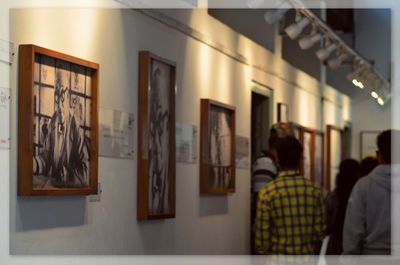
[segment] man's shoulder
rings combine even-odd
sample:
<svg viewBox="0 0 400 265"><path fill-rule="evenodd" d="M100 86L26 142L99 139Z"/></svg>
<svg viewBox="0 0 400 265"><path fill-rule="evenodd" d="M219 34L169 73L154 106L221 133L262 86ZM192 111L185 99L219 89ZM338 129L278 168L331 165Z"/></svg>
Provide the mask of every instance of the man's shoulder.
<svg viewBox="0 0 400 265"><path fill-rule="evenodd" d="M260 198L264 198L272 195L276 193L277 187L276 182L277 184L277 180L276 179L271 181L261 189L260 188L259 194Z"/></svg>

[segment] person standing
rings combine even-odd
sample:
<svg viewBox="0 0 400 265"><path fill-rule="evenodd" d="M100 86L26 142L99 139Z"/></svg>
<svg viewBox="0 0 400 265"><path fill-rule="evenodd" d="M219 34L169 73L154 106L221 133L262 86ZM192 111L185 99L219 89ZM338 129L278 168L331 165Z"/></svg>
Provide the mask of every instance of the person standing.
<svg viewBox="0 0 400 265"><path fill-rule="evenodd" d="M360 163L353 159L344 159L339 166L339 171L336 177L336 186L334 191L328 193L325 200L326 204L326 213L327 227L326 232L330 237L327 249L326 254L331 255L340 255L343 251L342 240L344 220L345 218L347 204L352 190L360 175Z"/></svg>
<svg viewBox="0 0 400 265"><path fill-rule="evenodd" d="M377 140L378 152L377 150L378 159L380 164L368 175L360 179L356 184L352 192L348 203L343 232L343 254L349 254L356 255L360 254L379 255L391 255L391 157L391 140L392 130L387 130L378 135Z"/></svg>
<svg viewBox="0 0 400 265"><path fill-rule="evenodd" d="M363 159L360 164L360 177L363 177L368 175L375 167L379 165L379 162L377 158L375 157L367 157Z"/></svg>
<svg viewBox="0 0 400 265"><path fill-rule="evenodd" d="M302 147L299 141L291 135L277 140L276 147L280 172L275 180L271 182L259 191L259 198L257 203L256 222L256 233L255 246L258 254L282 254L286 255L307 254L318 254L321 243L324 237L324 205L321 190L310 181L301 176L298 171L302 152Z"/></svg>

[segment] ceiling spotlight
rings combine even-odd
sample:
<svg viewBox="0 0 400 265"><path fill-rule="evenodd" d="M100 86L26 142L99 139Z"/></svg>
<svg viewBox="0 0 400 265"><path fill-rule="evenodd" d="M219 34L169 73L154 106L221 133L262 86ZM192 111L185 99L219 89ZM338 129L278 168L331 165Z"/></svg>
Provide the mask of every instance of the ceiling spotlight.
<svg viewBox="0 0 400 265"><path fill-rule="evenodd" d="M378 102L382 107L384 104L384 100L380 97L379 96L377 100Z"/></svg>
<svg viewBox="0 0 400 265"><path fill-rule="evenodd" d="M353 79L352 81L353 85L362 89L364 88L364 84L360 81L356 79Z"/></svg>
<svg viewBox="0 0 400 265"><path fill-rule="evenodd" d="M376 99L380 98L379 97L379 95L374 91L372 91L371 94L372 97Z"/></svg>
<svg viewBox="0 0 400 265"><path fill-rule="evenodd" d="M335 58L332 58L328 60L328 64L330 68L334 70L340 67L344 60L345 61L349 56L349 54L347 53L342 53L342 54Z"/></svg>
<svg viewBox="0 0 400 265"><path fill-rule="evenodd" d="M316 55L321 61L325 61L336 48L336 44L335 43L331 43L330 45L317 51L316 54Z"/></svg>
<svg viewBox="0 0 400 265"><path fill-rule="evenodd" d="M308 24L310 23L309 19L305 17L304 17L297 21L296 23L292 24L285 29L285 31L290 38L293 39L297 38Z"/></svg>
<svg viewBox="0 0 400 265"><path fill-rule="evenodd" d="M284 14L290 9L292 8L292 6L289 2L285 1L284 0L277 8L277 9L267 11L264 15L264 18L268 24L273 24L279 21Z"/></svg>
<svg viewBox="0 0 400 265"><path fill-rule="evenodd" d="M355 79L359 78L360 74L364 69L365 71L365 67L361 65L357 66L354 67L357 67L356 70L353 71L346 75L346 77L349 81L353 81Z"/></svg>
<svg viewBox="0 0 400 265"><path fill-rule="evenodd" d="M298 42L301 49L306 50L310 48L317 42L321 40L322 36L320 33L317 33L311 36L301 38Z"/></svg>

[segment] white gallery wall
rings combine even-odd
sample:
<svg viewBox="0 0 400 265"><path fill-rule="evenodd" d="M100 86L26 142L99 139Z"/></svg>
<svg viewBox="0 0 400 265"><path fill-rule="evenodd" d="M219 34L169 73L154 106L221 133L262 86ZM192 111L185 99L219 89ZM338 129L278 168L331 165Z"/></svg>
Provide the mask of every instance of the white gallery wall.
<svg viewBox="0 0 400 265"><path fill-rule="evenodd" d="M0 242L0 261L9 254L9 204L8 198L9 194L10 183L9 183L11 175L10 174L10 149L0 149L0 170L1 174L0 181L0 227L0 233L1 237ZM0 27L0 39L5 40L9 40L9 8L8 10L9 2L4 1L0 5ZM0 62L0 87L6 88L10 88L10 67L7 63ZM6 124L2 123L0 126L6 126L10 127L10 123Z"/></svg>
<svg viewBox="0 0 400 265"><path fill-rule="evenodd" d="M205 37L202 42L135 10L103 9L12 9L10 15L10 40L16 44L34 44L95 62L100 65L99 102L100 107L134 113L137 122L138 66L138 51L147 50L177 63L176 122L200 125L200 98L210 98L236 106L236 133L250 138L251 88L254 81L273 90L274 112L278 101L289 104L289 116L292 120L310 128L323 129L325 124L343 126L345 121L351 120L350 100L330 87L321 88L319 82L291 66L282 60L278 50L273 54L234 32L218 21L209 16L205 10L171 10L163 12ZM11 143L10 163L10 253L15 254L248 254L250 247L250 170L236 169L236 192L225 196L204 196L199 194L199 164L176 164L176 218L172 219L140 222L136 221L136 202L137 160L126 160L99 157L99 178L103 191L100 202L92 202L86 197L18 197L16 193L17 185L17 140L14 136ZM18 63L14 63L11 68L10 84L13 98L17 99L17 75ZM14 99L11 108L11 134L16 136L18 107ZM7 165L1 164L1 169L8 169ZM136 143L137 126L134 135Z"/></svg>

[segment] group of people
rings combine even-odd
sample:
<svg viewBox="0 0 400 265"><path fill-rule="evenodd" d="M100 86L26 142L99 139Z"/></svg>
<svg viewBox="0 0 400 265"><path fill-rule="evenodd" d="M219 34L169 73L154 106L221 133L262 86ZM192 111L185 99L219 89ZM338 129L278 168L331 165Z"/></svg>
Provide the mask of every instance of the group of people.
<svg viewBox="0 0 400 265"><path fill-rule="evenodd" d="M295 138L286 125L271 128L270 147L269 151L255 161L253 168L253 193L254 199L253 250L255 254L288 255L296 255L300 254L311 255L320 254L322 242L325 237L329 241L325 253L332 255L348 254L357 255L365 254L380 255L391 255L391 138L393 131L389 130L381 132L377 138L377 153L376 158L367 158L360 163L353 159L345 159L340 164L338 173L336 177L336 188L331 192L324 191L299 173L299 167L303 149L300 142Z"/></svg>

